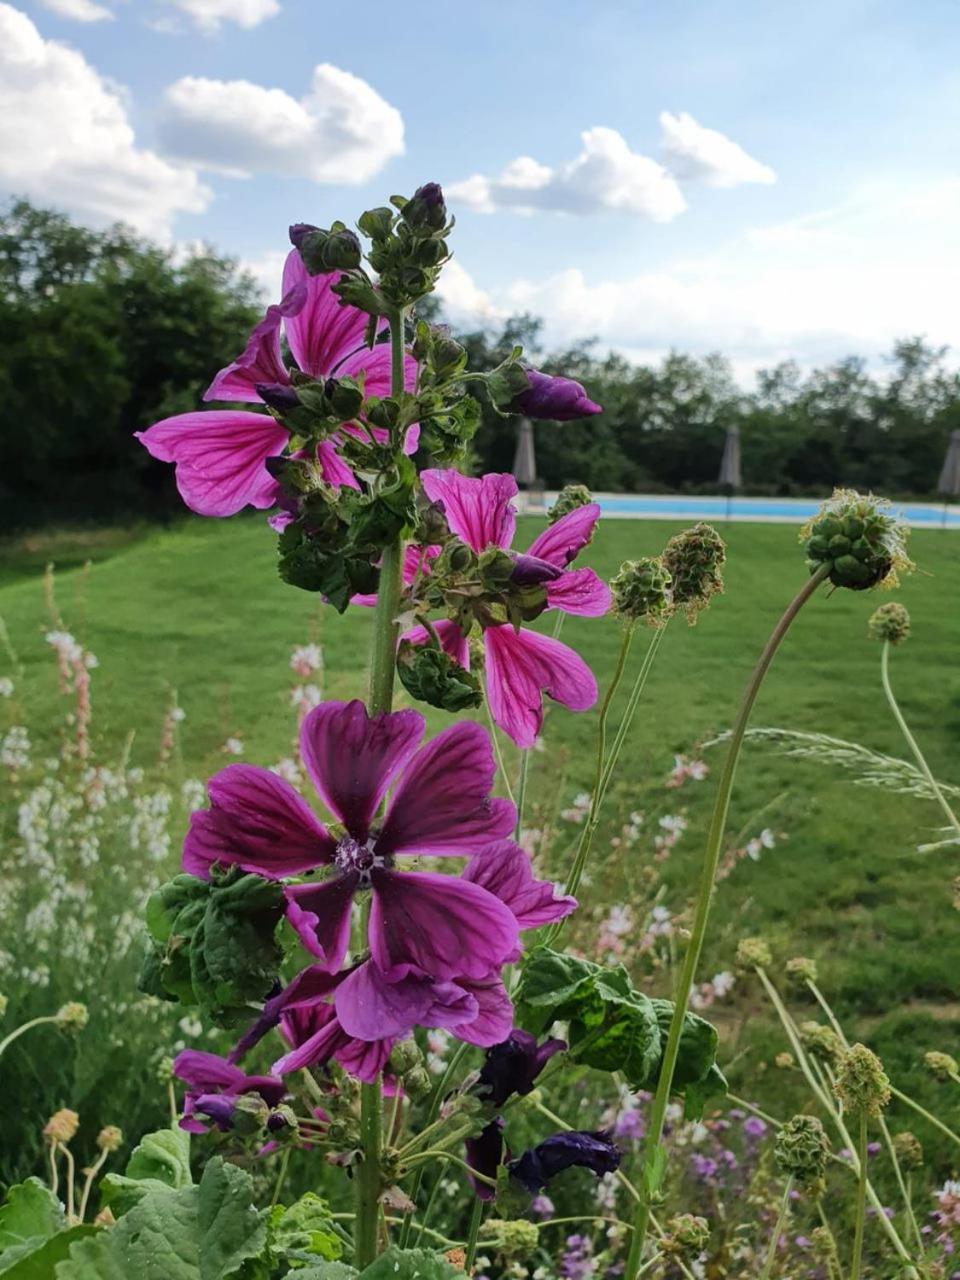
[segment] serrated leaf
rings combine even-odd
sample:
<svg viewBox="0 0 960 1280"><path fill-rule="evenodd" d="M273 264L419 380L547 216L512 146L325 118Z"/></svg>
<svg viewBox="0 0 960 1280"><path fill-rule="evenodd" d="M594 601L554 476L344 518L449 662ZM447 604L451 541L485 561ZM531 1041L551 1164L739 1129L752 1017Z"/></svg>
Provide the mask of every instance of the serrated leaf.
<svg viewBox="0 0 960 1280"><path fill-rule="evenodd" d="M250 1175L236 1166L215 1158L206 1165L198 1190L197 1219L199 1231L199 1280L222 1280L234 1274L246 1260L257 1257L266 1246L266 1224L253 1202L253 1184Z"/></svg>
<svg viewBox="0 0 960 1280"><path fill-rule="evenodd" d="M354 1267L338 1262L325 1262L288 1272L284 1280L357 1280L360 1274Z"/></svg>
<svg viewBox="0 0 960 1280"><path fill-rule="evenodd" d="M463 1272L454 1267L441 1255L421 1249L404 1250L392 1246L360 1274L360 1280L462 1280Z"/></svg>
<svg viewBox="0 0 960 1280"><path fill-rule="evenodd" d="M342 1253L342 1242L332 1229L329 1206L325 1200L311 1192L307 1192L291 1206L281 1210L271 1225L270 1236L270 1249L280 1253L296 1250L332 1261L339 1259Z"/></svg>
<svg viewBox="0 0 960 1280"><path fill-rule="evenodd" d="M0 1255L0 1275L5 1280L51 1280L56 1265L66 1259L72 1246L97 1232L97 1227L78 1224L33 1245L19 1246Z"/></svg>
<svg viewBox="0 0 960 1280"><path fill-rule="evenodd" d="M23 1182L10 1187L0 1211L0 1251L25 1243L29 1240L44 1240L59 1231L64 1224L65 1216L61 1203L38 1178L32 1177Z"/></svg>

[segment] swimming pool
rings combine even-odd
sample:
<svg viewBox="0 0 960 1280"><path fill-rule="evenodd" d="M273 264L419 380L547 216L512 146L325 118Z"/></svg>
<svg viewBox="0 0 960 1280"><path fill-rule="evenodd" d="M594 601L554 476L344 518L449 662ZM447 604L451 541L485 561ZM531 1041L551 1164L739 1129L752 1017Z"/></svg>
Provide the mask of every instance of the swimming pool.
<svg viewBox="0 0 960 1280"><path fill-rule="evenodd" d="M702 496L689 497L661 495L598 494L594 497L606 515L631 518L674 519L710 519L722 521L728 518L739 521L802 523L819 510L820 502L814 499L775 499L735 497L729 501L723 496ZM915 503L893 503L893 509L913 527L943 527L960 531L960 506L954 505L947 508L945 521L943 505ZM545 496L548 503L554 499L554 493Z"/></svg>

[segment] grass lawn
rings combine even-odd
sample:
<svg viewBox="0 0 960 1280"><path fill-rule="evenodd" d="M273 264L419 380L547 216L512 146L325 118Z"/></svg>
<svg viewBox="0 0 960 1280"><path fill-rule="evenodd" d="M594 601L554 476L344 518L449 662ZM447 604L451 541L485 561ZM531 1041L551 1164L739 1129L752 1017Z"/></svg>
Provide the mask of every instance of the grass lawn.
<svg viewBox="0 0 960 1280"><path fill-rule="evenodd" d="M155 761L165 707L173 687L186 714L181 736L183 776L199 776L223 764L222 743L231 733L243 736L250 760L269 765L292 751L289 654L293 645L319 639L326 655L325 694L337 698L362 694L371 612L354 608L344 618L278 580L274 568L274 539L260 518L225 522L187 521L167 531L41 539L0 548L0 610L25 671L16 696L30 702L28 723L55 726L61 719L39 572L46 557L74 566L88 553L95 562L89 573L72 566L58 575L58 599L65 622L100 658L93 685L96 730L115 751L133 733L132 758L147 766ZM757 863L744 862L718 890L713 936L702 976L731 967L737 938L763 932L780 959L803 952L820 961L822 985L903 1080L927 1048L960 1049L955 1012L960 968L960 915L951 907L951 883L960 862L955 853L919 855L916 845L935 838L939 813L932 804L856 787L823 767L752 747L742 761L729 827L750 836L766 825L786 836ZM614 827L655 792L657 811L685 812L691 827L662 871L666 902L680 911L695 883L720 751L707 751L712 777L673 793L659 789L676 752L688 752L730 724L745 680L768 632L805 575L795 527L735 524L723 530L729 545L727 590L695 627L671 623L627 746L605 838L599 839L591 890L606 904L627 900L649 854L645 844L625 858L608 847ZM822 591L805 610L788 638L761 695L753 723L833 734L900 756L906 753L879 686L879 647L865 636L878 595ZM913 536L912 552L921 569L897 593L913 615L914 637L893 656L893 676L905 713L939 777L960 782L957 747L960 740L960 537L929 530ZM547 815L589 787L596 715L573 716L558 707L547 716L545 752L534 754L531 772L532 811ZM608 577L625 558L657 552L679 523L607 520L586 559ZM621 634L615 620L566 620L562 638L587 655L603 685L612 670ZM747 1046L749 1059L784 1046L760 1025L741 1032L756 1011L754 992L746 984L724 1014L731 1053ZM522 520L517 546L538 531L538 521ZM6 715L27 715L14 699ZM639 636L633 661L638 664L645 637Z"/></svg>

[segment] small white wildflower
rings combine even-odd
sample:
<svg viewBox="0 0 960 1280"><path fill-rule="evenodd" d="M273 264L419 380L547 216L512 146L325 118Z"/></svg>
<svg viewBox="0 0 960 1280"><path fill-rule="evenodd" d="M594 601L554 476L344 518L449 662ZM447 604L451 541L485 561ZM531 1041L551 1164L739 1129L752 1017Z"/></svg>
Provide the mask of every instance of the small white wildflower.
<svg viewBox="0 0 960 1280"><path fill-rule="evenodd" d="M291 655L290 666L298 675L306 676L315 671L320 670L323 664L323 657L321 647L313 642L306 645L295 647Z"/></svg>
<svg viewBox="0 0 960 1280"><path fill-rule="evenodd" d="M183 722L186 717L186 711L178 705L171 708L169 712L169 717L172 722L177 723Z"/></svg>
<svg viewBox="0 0 960 1280"><path fill-rule="evenodd" d="M296 761L289 757L285 757L279 761L269 770L284 780L295 786L299 786L302 781L302 777L300 769Z"/></svg>
<svg viewBox="0 0 960 1280"><path fill-rule="evenodd" d="M242 755L244 751L244 744L241 738L234 736L226 738L222 749L224 753L236 756Z"/></svg>
<svg viewBox="0 0 960 1280"><path fill-rule="evenodd" d="M12 696L15 687L13 681L8 677L2 677L0 680L0 697L8 698Z"/></svg>

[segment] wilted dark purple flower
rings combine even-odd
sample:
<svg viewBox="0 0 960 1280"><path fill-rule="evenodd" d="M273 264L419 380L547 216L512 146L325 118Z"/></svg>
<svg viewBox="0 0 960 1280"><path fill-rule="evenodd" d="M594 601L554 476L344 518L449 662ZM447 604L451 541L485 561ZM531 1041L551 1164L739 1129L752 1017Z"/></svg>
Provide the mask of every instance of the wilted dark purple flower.
<svg viewBox="0 0 960 1280"><path fill-rule="evenodd" d="M590 400L583 386L577 381L560 376L552 376L530 368L525 370L529 386L516 396L508 408L514 412L524 414L532 418L559 421L566 421L601 413L603 407Z"/></svg>
<svg viewBox="0 0 960 1280"><path fill-rule="evenodd" d="M190 1132L205 1133L209 1128L208 1119L220 1130L226 1131L233 1127L234 1118L240 1098L253 1096L262 1099L265 1110L279 1105L286 1093L284 1082L276 1076L248 1076L236 1066L213 1054L197 1050L185 1050L177 1055L173 1065L174 1074L188 1085L180 1127Z"/></svg>
<svg viewBox="0 0 960 1280"><path fill-rule="evenodd" d="M575 1166L588 1168L598 1176L616 1171L620 1164L621 1152L611 1139L608 1131L589 1132L579 1131L566 1131L554 1135L508 1163L509 1172L533 1195L544 1188L552 1178L566 1169Z"/></svg>
<svg viewBox="0 0 960 1280"><path fill-rule="evenodd" d="M535 1036L516 1027L506 1040L486 1050L485 1062L479 1076L478 1093L486 1100L499 1108L513 1094L527 1095L532 1091L536 1078L553 1055L567 1047L566 1042L558 1039L547 1039L539 1047Z"/></svg>
<svg viewBox="0 0 960 1280"><path fill-rule="evenodd" d="M497 1116L484 1128L478 1136L467 1140L465 1144L466 1161L470 1168L487 1178L494 1179L503 1156L503 1136L504 1122L502 1117ZM470 1178L479 1199L490 1201L494 1199L496 1194L495 1189L479 1179Z"/></svg>
<svg viewBox="0 0 960 1280"><path fill-rule="evenodd" d="M256 392L262 401L271 408L282 414L289 412L296 408L300 403L299 395L293 387L282 382L270 383L261 382L255 385Z"/></svg>
<svg viewBox="0 0 960 1280"><path fill-rule="evenodd" d="M554 581L560 577L564 571L560 567L538 557L522 553L517 553L514 558L514 566L511 576L511 581L519 586L540 585Z"/></svg>

